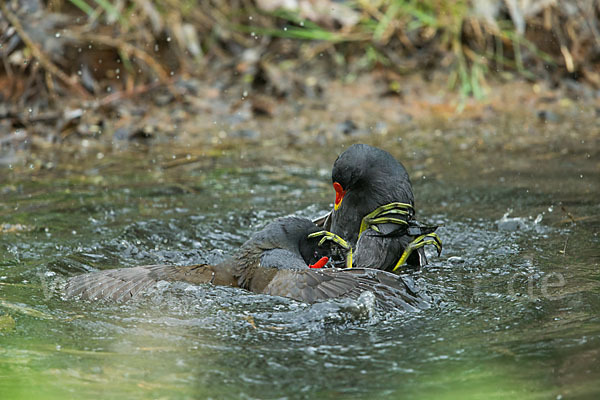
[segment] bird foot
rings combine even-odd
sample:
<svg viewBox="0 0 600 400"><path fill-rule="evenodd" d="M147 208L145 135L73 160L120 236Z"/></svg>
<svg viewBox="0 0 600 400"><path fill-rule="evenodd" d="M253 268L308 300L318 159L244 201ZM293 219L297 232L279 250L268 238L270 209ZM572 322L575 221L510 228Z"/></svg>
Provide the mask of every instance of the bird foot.
<svg viewBox="0 0 600 400"><path fill-rule="evenodd" d="M439 256L442 251L442 242L438 235L434 232L430 232L419 236L409 243L398 261L392 271L394 272L398 270L400 267L406 263L406 261L412 252L427 245L433 245L437 250Z"/></svg>
<svg viewBox="0 0 600 400"><path fill-rule="evenodd" d="M335 234L328 231L323 230L309 234L308 238L322 237L318 244L319 246L323 245L326 241L330 241L336 244L342 248L345 254L345 261L346 259L345 268L352 268L352 247L343 239L339 236Z"/></svg>
<svg viewBox="0 0 600 400"><path fill-rule="evenodd" d="M396 202L386 204L377 208L362 219L359 232L359 236L365 231L370 228L379 233L381 233L377 225L387 223L392 223L409 226L408 220L410 220L414 214L414 210L411 204ZM397 216L405 217L403 218L398 218Z"/></svg>

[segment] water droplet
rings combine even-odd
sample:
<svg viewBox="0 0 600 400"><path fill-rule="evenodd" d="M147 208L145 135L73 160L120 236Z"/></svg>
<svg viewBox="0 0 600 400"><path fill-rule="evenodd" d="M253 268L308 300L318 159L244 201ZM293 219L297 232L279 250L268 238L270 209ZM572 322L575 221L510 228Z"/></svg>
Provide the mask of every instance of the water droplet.
<svg viewBox="0 0 600 400"><path fill-rule="evenodd" d="M300 24L300 26L304 27L304 21L301 21Z"/></svg>
<svg viewBox="0 0 600 400"><path fill-rule="evenodd" d="M173 76L174 75L174 71L170 71L170 76Z"/></svg>
<svg viewBox="0 0 600 400"><path fill-rule="evenodd" d="M253 20L253 16L249 16L248 18L249 20Z"/></svg>
<svg viewBox="0 0 600 400"><path fill-rule="evenodd" d="M79 76L82 76L82 71L80 70L78 70L77 73Z"/></svg>
<svg viewBox="0 0 600 400"><path fill-rule="evenodd" d="M170 36L166 38L167 43L168 42L172 42L170 41L172 40Z"/></svg>
<svg viewBox="0 0 600 400"><path fill-rule="evenodd" d="M285 31L287 31L288 30L287 26L282 29Z"/></svg>
<svg viewBox="0 0 600 400"><path fill-rule="evenodd" d="M158 44L155 44L154 47L154 51L157 52L159 51L159 47Z"/></svg>
<svg viewBox="0 0 600 400"><path fill-rule="evenodd" d="M248 96L248 92L246 91L244 91L242 95L243 98L244 96L244 98Z"/></svg>
<svg viewBox="0 0 600 400"><path fill-rule="evenodd" d="M62 37L61 36L61 35L58 31L56 34L55 32L55 37L58 38Z"/></svg>

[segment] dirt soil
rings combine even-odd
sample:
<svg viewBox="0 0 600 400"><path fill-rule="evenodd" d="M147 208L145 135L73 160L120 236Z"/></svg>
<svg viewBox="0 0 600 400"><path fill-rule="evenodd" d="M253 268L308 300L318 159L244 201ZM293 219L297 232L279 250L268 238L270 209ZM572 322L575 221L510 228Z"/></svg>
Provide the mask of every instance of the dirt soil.
<svg viewBox="0 0 600 400"><path fill-rule="evenodd" d="M485 100L463 99L446 88L446 76L440 73L428 82L418 76L405 77L391 90L386 72L376 72L362 75L352 82L333 81L310 71L301 77L281 78L277 93L277 81L265 90L255 90L242 84L231 84L218 77L209 81L178 77L168 86L147 87L140 91L127 94L119 92L88 102L65 99L54 108L58 111L19 110L14 105L0 104L0 165L14 169L53 168L65 158L80 157L101 157L108 152L142 149L166 145L174 155L173 163L193 162L197 157L229 150L244 152L250 149L288 149L293 151L273 152L273 157L284 160L294 157L294 149L307 148L338 150L343 143L364 141L383 144L389 140L403 141L410 157L422 158L443 153L476 153L478 149L522 151L549 154L585 150L592 157L598 157L600 109L599 95L589 88L569 81L558 90L539 83L516 81L508 83L497 82L488 87ZM574 129L583 125L590 129Z"/></svg>

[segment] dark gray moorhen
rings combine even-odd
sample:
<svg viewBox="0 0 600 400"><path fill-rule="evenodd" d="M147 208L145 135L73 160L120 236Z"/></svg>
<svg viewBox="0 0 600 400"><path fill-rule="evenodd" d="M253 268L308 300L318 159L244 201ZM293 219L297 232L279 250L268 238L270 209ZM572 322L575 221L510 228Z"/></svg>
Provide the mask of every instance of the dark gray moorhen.
<svg viewBox="0 0 600 400"><path fill-rule="evenodd" d="M414 219L414 199L411 182L405 167L389 153L381 149L364 144L356 144L351 146L336 159L332 172L332 181L336 196L333 210L325 217L315 222L328 231L348 241L354 250L354 267L396 271L407 265L416 270L427 263L423 247L427 244L434 245L441 253L442 242L434 232L437 227L420 226Z"/></svg>

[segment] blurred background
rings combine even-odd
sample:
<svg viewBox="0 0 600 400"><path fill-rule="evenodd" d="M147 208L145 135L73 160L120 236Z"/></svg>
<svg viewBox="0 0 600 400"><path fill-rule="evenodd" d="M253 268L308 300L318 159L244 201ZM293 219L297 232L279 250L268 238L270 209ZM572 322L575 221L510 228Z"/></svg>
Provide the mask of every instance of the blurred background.
<svg viewBox="0 0 600 400"><path fill-rule="evenodd" d="M600 85L600 53L599 2L591 0L455 0L311 1L307 0L211 1L173 0L7 0L0 9L0 121L2 148L1 164L14 164L22 156L15 153L51 143L83 139L92 141L189 139L218 142L227 139L257 139L265 129L282 131L278 118L299 118L294 125L301 140L330 144L355 133L381 132L415 118L454 117L466 111L479 118L496 109L529 107L542 121L556 122L571 100L598 100ZM305 107L327 111L314 120L298 109ZM379 111L377 120L369 119L371 107ZM215 121L227 123L225 129L214 129ZM389 107L377 107L381 100Z"/></svg>

